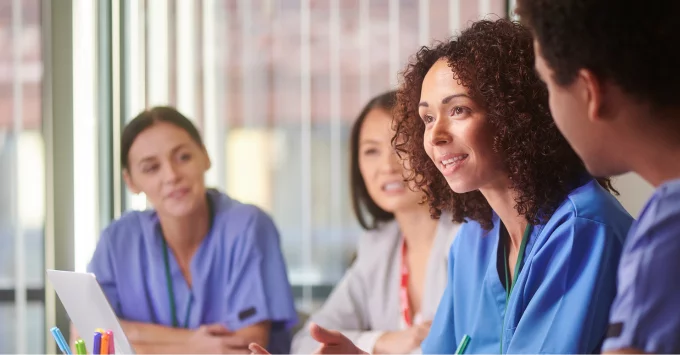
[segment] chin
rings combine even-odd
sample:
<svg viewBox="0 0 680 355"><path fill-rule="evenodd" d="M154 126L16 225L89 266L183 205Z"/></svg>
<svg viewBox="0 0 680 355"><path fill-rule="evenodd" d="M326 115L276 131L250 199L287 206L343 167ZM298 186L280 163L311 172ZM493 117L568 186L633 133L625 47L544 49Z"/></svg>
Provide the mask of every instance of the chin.
<svg viewBox="0 0 680 355"><path fill-rule="evenodd" d="M172 216L177 217L184 217L189 216L193 213L195 209L195 203L185 202L187 203L174 203L165 206L166 213Z"/></svg>
<svg viewBox="0 0 680 355"><path fill-rule="evenodd" d="M590 175L594 177L609 177L621 175L629 172L630 170L620 167L614 166L614 164L607 164L591 163L585 162L586 168Z"/></svg>
<svg viewBox="0 0 680 355"><path fill-rule="evenodd" d="M478 185L469 183L466 181L455 180L455 181L447 179L447 182L452 191L457 194L462 194L470 192L479 189Z"/></svg>

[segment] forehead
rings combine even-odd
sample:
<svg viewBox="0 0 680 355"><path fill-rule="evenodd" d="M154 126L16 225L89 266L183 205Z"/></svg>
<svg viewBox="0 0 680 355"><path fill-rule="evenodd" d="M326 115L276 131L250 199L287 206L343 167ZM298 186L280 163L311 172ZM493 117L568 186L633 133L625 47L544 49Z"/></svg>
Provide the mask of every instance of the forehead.
<svg viewBox="0 0 680 355"><path fill-rule="evenodd" d="M130 148L129 154L130 160L138 159L142 159L146 157L165 154L174 149L179 145L193 142L192 138L185 130L170 123L164 122L157 122L143 131L136 137Z"/></svg>
<svg viewBox="0 0 680 355"><path fill-rule="evenodd" d="M460 93L467 93L468 90L454 78L454 74L446 59L439 59L429 70L426 74L423 81L421 93L421 100L425 101L432 100L449 95L453 92Z"/></svg>
<svg viewBox="0 0 680 355"><path fill-rule="evenodd" d="M360 140L368 139L377 140L381 140L387 136L391 137L393 132L392 127L392 116L383 109L376 108L369 111L362 125L360 135Z"/></svg>

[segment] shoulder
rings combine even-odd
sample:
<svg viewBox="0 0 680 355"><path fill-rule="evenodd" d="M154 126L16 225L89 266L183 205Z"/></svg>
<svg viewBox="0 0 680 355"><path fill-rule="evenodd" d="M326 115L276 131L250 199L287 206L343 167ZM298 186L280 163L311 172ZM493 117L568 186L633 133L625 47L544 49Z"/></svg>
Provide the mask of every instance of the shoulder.
<svg viewBox="0 0 680 355"><path fill-rule="evenodd" d="M369 250L378 247L389 247L393 245L397 245L399 241L400 230L398 224L395 220L379 224L377 228L365 231L359 238L359 249L364 249Z"/></svg>
<svg viewBox="0 0 680 355"><path fill-rule="evenodd" d="M548 224L600 224L611 230L618 235L626 235L633 221L632 217L612 194L599 185L600 184L593 179L576 188L570 192L565 200L556 210L548 222Z"/></svg>
<svg viewBox="0 0 680 355"><path fill-rule="evenodd" d="M678 230L680 230L680 179L663 184L658 187L645 205L641 212L639 219L635 224L631 232L631 248L635 248L641 243L646 244L669 243L673 245L680 245L677 241Z"/></svg>
<svg viewBox="0 0 680 355"><path fill-rule="evenodd" d="M645 205L640 215L640 223L653 223L654 221L667 219L680 216L680 178L666 183L658 187ZM677 224L680 224L680 220L678 220Z"/></svg>
<svg viewBox="0 0 680 355"><path fill-rule="evenodd" d="M120 217L109 224L102 232L100 238L99 243L104 243L113 246L118 246L124 248L128 248L136 241L140 240L144 235L153 229L156 222L156 216L154 211L150 210L144 211L132 211L126 212Z"/></svg>
<svg viewBox="0 0 680 355"><path fill-rule="evenodd" d="M475 244L479 243L482 238L490 234L495 228L499 222L498 217L494 214L492 219L493 219L494 228L491 230L487 230L482 227L479 223L474 220L470 219L466 219L463 223L457 225L456 230L457 228L456 236L453 242L453 246L462 245L466 245Z"/></svg>
<svg viewBox="0 0 680 355"><path fill-rule="evenodd" d="M388 222L382 223L375 229L366 231L359 237L358 244L356 264L362 267L373 267L380 263L388 263L398 251L400 243L400 230L397 222L393 220Z"/></svg>
<svg viewBox="0 0 680 355"><path fill-rule="evenodd" d="M275 250L279 249L280 238L279 233L272 218L262 209L254 205L238 201L216 190L209 190L209 195L212 201L215 215L211 233L219 238L212 239L215 246L221 245L228 250L238 251L253 248L264 250Z"/></svg>
<svg viewBox="0 0 680 355"><path fill-rule="evenodd" d="M214 227L231 230L230 231L242 232L251 228L260 227L274 228L274 223L271 217L263 210L259 207L252 204L244 203L230 197L224 193L214 190L209 190L209 195L212 201L215 215L214 223Z"/></svg>

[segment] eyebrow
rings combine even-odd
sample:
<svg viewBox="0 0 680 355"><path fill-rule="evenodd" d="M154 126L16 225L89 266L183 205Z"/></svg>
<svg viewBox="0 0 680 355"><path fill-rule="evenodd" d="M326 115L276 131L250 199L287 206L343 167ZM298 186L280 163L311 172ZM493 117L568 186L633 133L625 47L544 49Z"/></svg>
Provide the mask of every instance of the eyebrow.
<svg viewBox="0 0 680 355"><path fill-rule="evenodd" d="M360 144L380 144L380 141L373 139L364 139L360 141Z"/></svg>
<svg viewBox="0 0 680 355"><path fill-rule="evenodd" d="M454 95L450 95L442 99L441 103L443 104L447 104L448 103L453 99L459 97L470 97L466 94L452 94ZM423 101L419 103L419 107L429 107L429 104L425 101Z"/></svg>
<svg viewBox="0 0 680 355"><path fill-rule="evenodd" d="M155 160L157 159L156 156L149 156L140 160L138 163L140 165L146 162ZM188 145L185 143L181 143L172 149L171 152L173 154L177 152L179 150Z"/></svg>

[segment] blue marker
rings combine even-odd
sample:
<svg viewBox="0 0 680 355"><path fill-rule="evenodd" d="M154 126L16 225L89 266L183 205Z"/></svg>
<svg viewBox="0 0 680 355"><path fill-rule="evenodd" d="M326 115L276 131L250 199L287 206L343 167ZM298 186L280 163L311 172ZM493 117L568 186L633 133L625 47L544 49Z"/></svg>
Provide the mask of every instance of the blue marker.
<svg viewBox="0 0 680 355"><path fill-rule="evenodd" d="M96 355L100 354L101 341L102 335L100 332L95 332L94 335L94 341L93 350L93 354Z"/></svg>
<svg viewBox="0 0 680 355"><path fill-rule="evenodd" d="M52 329L51 327L51 332L59 348L62 352L64 354L68 355L72 355L72 353L67 341L65 339L63 335L58 327L53 327Z"/></svg>

